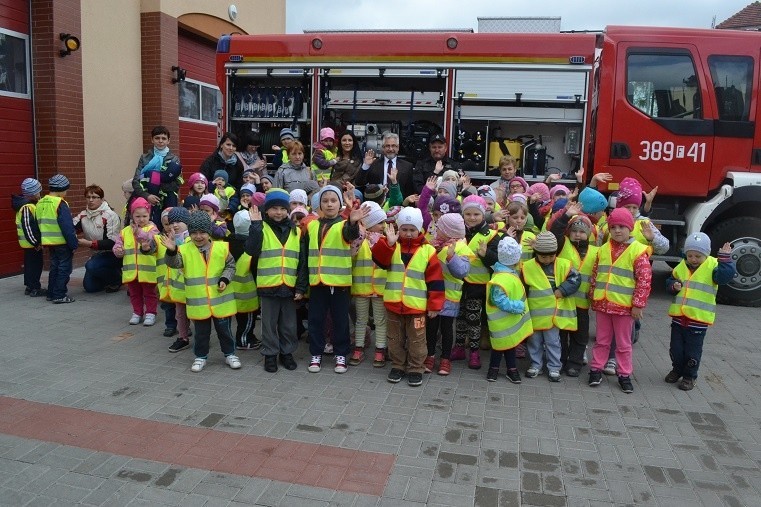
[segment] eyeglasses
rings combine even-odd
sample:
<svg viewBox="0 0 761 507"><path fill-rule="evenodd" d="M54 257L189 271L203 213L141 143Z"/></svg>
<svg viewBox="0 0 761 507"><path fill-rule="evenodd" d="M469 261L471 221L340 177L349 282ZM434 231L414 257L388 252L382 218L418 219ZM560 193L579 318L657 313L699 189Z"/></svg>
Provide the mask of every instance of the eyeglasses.
<svg viewBox="0 0 761 507"><path fill-rule="evenodd" d="M100 196L96 195L89 195L85 197L87 198L85 199L90 200L97 200L102 199Z"/></svg>

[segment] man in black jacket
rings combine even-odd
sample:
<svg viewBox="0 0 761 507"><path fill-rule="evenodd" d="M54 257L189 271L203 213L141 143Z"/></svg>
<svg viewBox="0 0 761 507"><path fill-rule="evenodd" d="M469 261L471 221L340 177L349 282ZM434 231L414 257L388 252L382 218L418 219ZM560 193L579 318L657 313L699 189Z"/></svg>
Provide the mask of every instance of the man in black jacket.
<svg viewBox="0 0 761 507"><path fill-rule="evenodd" d="M397 177L402 193L405 198L415 193L413 182L413 167L411 163L398 157L399 147L399 135L389 132L384 132L382 145L383 157L376 159L374 150L368 150L365 155L361 169L356 177L355 183L357 187L363 190L367 184L375 184L388 186L388 175L392 168L396 168L398 172Z"/></svg>
<svg viewBox="0 0 761 507"><path fill-rule="evenodd" d="M429 141L429 155L417 162L412 175L414 191L419 194L428 179L432 176L442 176L443 172L449 170L460 172L461 168L460 164L447 156L447 145L446 138L440 134L434 134Z"/></svg>

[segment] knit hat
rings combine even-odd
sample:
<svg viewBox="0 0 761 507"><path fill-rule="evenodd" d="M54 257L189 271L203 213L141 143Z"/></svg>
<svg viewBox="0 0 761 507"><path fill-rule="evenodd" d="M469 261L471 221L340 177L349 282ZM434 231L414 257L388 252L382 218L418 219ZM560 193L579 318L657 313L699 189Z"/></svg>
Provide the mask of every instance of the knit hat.
<svg viewBox="0 0 761 507"><path fill-rule="evenodd" d="M359 203L363 203L364 201L364 197L362 193L359 189L354 189L353 193L355 198Z"/></svg>
<svg viewBox="0 0 761 507"><path fill-rule="evenodd" d="M266 196L263 208L265 212L270 208L276 206L280 206L288 210L290 206L289 201L290 196L286 191L280 188L273 188L266 192Z"/></svg>
<svg viewBox="0 0 761 507"><path fill-rule="evenodd" d="M216 212L220 211L220 201L215 195L211 194L206 194L200 199L199 206L204 205L208 206Z"/></svg>
<svg viewBox="0 0 761 507"><path fill-rule="evenodd" d="M471 195L464 198L461 205L462 214L468 209L474 208L478 210L483 214L485 214L487 205L486 201L481 197L477 195Z"/></svg>
<svg viewBox="0 0 761 507"><path fill-rule="evenodd" d="M60 174L56 174L48 180L49 190L53 192L60 192L68 190L70 186L70 183L66 176Z"/></svg>
<svg viewBox="0 0 761 507"><path fill-rule="evenodd" d="M630 212L620 207L613 210L608 217L607 223L609 228L611 228L616 225L623 226L627 228L632 231L634 227L634 220Z"/></svg>
<svg viewBox="0 0 761 507"><path fill-rule="evenodd" d="M404 225L410 225L415 227L419 231L423 231L423 219L421 210L419 208L407 207L403 207L397 216L396 221L399 228Z"/></svg>
<svg viewBox="0 0 761 507"><path fill-rule="evenodd" d="M212 221L210 216L205 212L199 211L192 212L188 221L188 233L199 232L203 232L211 235L212 227Z"/></svg>
<svg viewBox="0 0 761 507"><path fill-rule="evenodd" d="M307 206L308 202L307 194L304 190L300 189L295 189L290 192L289 201L291 203L298 203Z"/></svg>
<svg viewBox="0 0 761 507"><path fill-rule="evenodd" d="M396 222L397 217L401 210L401 206L394 206L389 208L389 209L386 213L387 216L386 221L390 223L392 223Z"/></svg>
<svg viewBox="0 0 761 507"><path fill-rule="evenodd" d="M295 214L300 213L304 215L305 216L309 214L308 210L303 206L296 206L290 213L289 217L293 220Z"/></svg>
<svg viewBox="0 0 761 507"><path fill-rule="evenodd" d="M454 170L449 169L451 170L447 170L442 173L442 180L445 181L450 180L448 179L454 178L455 180L459 180L459 174Z"/></svg>
<svg viewBox="0 0 761 507"><path fill-rule="evenodd" d="M490 200L494 203L496 203L496 194L494 190L491 186L487 185L483 185L477 188L477 194L486 200Z"/></svg>
<svg viewBox="0 0 761 507"><path fill-rule="evenodd" d="M172 209L172 207L168 207L161 211L160 217L163 223L163 219L166 217L168 221L168 216L170 212Z"/></svg>
<svg viewBox="0 0 761 507"><path fill-rule="evenodd" d="M133 192L134 190L132 183L133 179L131 178L129 179L124 181L122 184L121 188L123 192Z"/></svg>
<svg viewBox="0 0 761 507"><path fill-rule="evenodd" d="M576 215L569 220L568 231L579 231L583 232L588 235L592 230L593 226L590 219L584 215Z"/></svg>
<svg viewBox="0 0 761 507"><path fill-rule="evenodd" d="M266 198L266 194L261 192L255 192L252 197L252 204L258 207L262 207L264 204Z"/></svg>
<svg viewBox="0 0 761 507"><path fill-rule="evenodd" d="M458 214L461 213L461 206L458 200L447 195L439 195L434 201L433 207L433 211L437 211L443 214L449 214L454 213Z"/></svg>
<svg viewBox="0 0 761 507"><path fill-rule="evenodd" d="M368 200L375 200L379 198L385 194L385 186L377 184L369 184L365 187L364 198Z"/></svg>
<svg viewBox="0 0 761 507"><path fill-rule="evenodd" d="M449 196L456 199L457 197L457 189L456 185L452 182L448 181L443 181L438 185L438 189L444 189Z"/></svg>
<svg viewBox="0 0 761 507"><path fill-rule="evenodd" d="M689 235L686 239L683 249L685 253L692 251L698 252L706 256L709 256L711 252L711 240L704 232L698 232Z"/></svg>
<svg viewBox="0 0 761 507"><path fill-rule="evenodd" d="M340 189L333 185L326 185L317 193L318 199L318 207L320 207L323 194L329 192L333 192L337 194L340 205L343 206L344 204L342 195Z"/></svg>
<svg viewBox="0 0 761 507"><path fill-rule="evenodd" d="M387 217L386 218L386 213L375 201L369 201L365 203L364 202L363 207L368 208L370 211L368 215L362 220L366 228L369 228L374 226L385 221Z"/></svg>
<svg viewBox="0 0 761 507"><path fill-rule="evenodd" d="M292 139L296 139L294 133L291 129L286 127L286 128L281 129L279 136L281 140L288 138Z"/></svg>
<svg viewBox="0 0 761 507"><path fill-rule="evenodd" d="M590 187L585 187L578 196L578 201L581 206L584 213L593 214L604 210L607 206L607 201L603 195L598 191Z"/></svg>
<svg viewBox="0 0 761 507"><path fill-rule="evenodd" d="M240 189L239 194L242 195L245 193L252 195L256 192L256 187L253 185L249 183L242 185Z"/></svg>
<svg viewBox="0 0 761 507"><path fill-rule="evenodd" d="M530 186L529 186L527 191L525 192L528 197L532 196L534 194L538 194L540 198L540 201L545 202L550 200L550 196L549 189L547 185L543 183L536 183Z"/></svg>
<svg viewBox="0 0 761 507"><path fill-rule="evenodd" d="M201 181L208 187L208 181L205 175L199 172L198 172L191 174L189 178L188 179L188 183L191 188L196 182Z"/></svg>
<svg viewBox="0 0 761 507"><path fill-rule="evenodd" d="M545 254L553 254L557 253L558 245L557 240L554 234L548 231L543 231L536 236L533 248L536 253Z"/></svg>
<svg viewBox="0 0 761 507"><path fill-rule="evenodd" d="M508 185L508 187L511 183L518 182L522 184L524 194L528 189L529 187L525 179L519 176L516 176L509 180Z"/></svg>
<svg viewBox="0 0 761 507"><path fill-rule="evenodd" d="M235 213L233 217L233 225L236 235L248 236L251 223L250 216L248 210L243 209Z"/></svg>
<svg viewBox="0 0 761 507"><path fill-rule="evenodd" d="M141 197L138 197L131 202L130 207L130 213L134 213L136 209L145 209L150 211L151 207L147 200Z"/></svg>
<svg viewBox="0 0 761 507"><path fill-rule="evenodd" d="M554 202L551 209L553 214L554 213L562 209L567 205L568 199L564 198L561 198Z"/></svg>
<svg viewBox="0 0 761 507"><path fill-rule="evenodd" d="M196 207L200 206L200 197L196 196L188 196L184 199L183 203L183 207L189 210L193 207L195 206Z"/></svg>
<svg viewBox="0 0 761 507"><path fill-rule="evenodd" d="M556 193L561 192L562 192L567 196L571 193L568 187L564 185L561 184L553 186L550 190L550 198L554 197Z"/></svg>
<svg viewBox="0 0 761 507"><path fill-rule="evenodd" d="M41 183L37 180L33 178L25 178L21 184L21 190L24 197L30 197L40 193L42 191L42 187Z"/></svg>
<svg viewBox="0 0 761 507"><path fill-rule="evenodd" d="M319 141L324 141L322 140L330 139L335 140L335 133L333 129L328 127L327 127L320 129L319 136Z"/></svg>
<svg viewBox="0 0 761 507"><path fill-rule="evenodd" d="M516 265L520 262L522 253L521 247L515 239L509 236L505 236L499 241L497 249L498 253L498 261L505 266L512 266Z"/></svg>
<svg viewBox="0 0 761 507"><path fill-rule="evenodd" d="M190 212L186 208L177 206L171 209L167 216L169 223L176 223L181 222L187 225L189 221L190 217Z"/></svg>
<svg viewBox="0 0 761 507"><path fill-rule="evenodd" d="M242 178L246 178L244 177L248 174L254 174L254 170L249 168L250 169L245 169L242 174Z"/></svg>
<svg viewBox="0 0 761 507"><path fill-rule="evenodd" d="M616 207L622 207L628 205L633 205L640 206L642 202L642 188L640 184L635 178L627 177L622 180L619 186L618 195L616 205Z"/></svg>
<svg viewBox="0 0 761 507"><path fill-rule="evenodd" d="M442 215L436 223L436 235L442 234L449 238L456 239L461 239L465 237L465 225L462 216L456 213L449 213Z"/></svg>
<svg viewBox="0 0 761 507"><path fill-rule="evenodd" d="M264 175L260 177L260 181L262 181L266 180L270 182L270 184L274 185L274 181L272 177L268 175Z"/></svg>
<svg viewBox="0 0 761 507"><path fill-rule="evenodd" d="M528 200L525 194L521 193L515 193L517 194L512 194L508 197L508 201L511 202L519 202L523 204L527 205L528 201Z"/></svg>
<svg viewBox="0 0 761 507"><path fill-rule="evenodd" d="M212 181L216 180L217 178L221 178L223 179L225 184L227 184L229 177L228 172L222 169L218 169L220 170L215 171Z"/></svg>

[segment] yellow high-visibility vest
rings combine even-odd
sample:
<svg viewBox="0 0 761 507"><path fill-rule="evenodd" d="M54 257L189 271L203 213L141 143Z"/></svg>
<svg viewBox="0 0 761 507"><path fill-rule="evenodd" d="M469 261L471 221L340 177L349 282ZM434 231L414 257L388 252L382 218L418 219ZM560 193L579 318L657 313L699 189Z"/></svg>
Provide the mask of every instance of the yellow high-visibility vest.
<svg viewBox="0 0 761 507"><path fill-rule="evenodd" d="M637 241L645 245L649 245L651 243L645 237L643 233L643 227L650 227L650 220L646 219L636 219L634 222L634 229L631 234Z"/></svg>
<svg viewBox="0 0 761 507"><path fill-rule="evenodd" d="M392 258L390 267L387 273L387 278L384 293L384 303L402 303L405 307L423 312L427 309L427 288L425 273L431 258L436 258L436 250L432 245L422 244L412 256L405 267L401 257L401 245L397 242Z"/></svg>
<svg viewBox="0 0 761 507"><path fill-rule="evenodd" d="M184 304L186 302L185 289L184 274L182 269L171 268L166 265L166 258L164 254L158 259L157 263L159 290L159 297L161 301L167 302L180 303ZM188 243L192 240L189 235L183 242ZM165 255L166 249L162 247Z"/></svg>
<svg viewBox="0 0 761 507"><path fill-rule="evenodd" d="M508 350L515 347L534 332L527 302L525 288L519 277L514 274L506 272L498 272L493 275L486 288L486 311L492 349L497 351ZM519 299L526 304L523 314L513 314L500 310L493 302L491 296L494 286L501 288L510 299Z"/></svg>
<svg viewBox="0 0 761 507"><path fill-rule="evenodd" d="M623 307L632 307L632 299L635 286L634 265L636 258L645 253L649 256L651 251L650 247L633 240L616 260L612 262L611 245L610 240L598 250L598 265L593 296L594 301L606 300Z"/></svg>
<svg viewBox="0 0 761 507"><path fill-rule="evenodd" d="M579 288L573 297L575 300L577 308L589 309L590 304L588 295L593 269L597 258L599 247L589 244L587 252L583 260L581 258L575 246L571 244L570 240L566 239L563 247L558 257L572 261L572 266L580 272L581 282Z"/></svg>
<svg viewBox="0 0 761 507"><path fill-rule="evenodd" d="M17 237L20 247L26 249L30 249L35 247L27 240L23 230L21 222L22 218L22 213L26 207L32 215L36 215L36 207L34 203L27 203L22 206L17 212L15 216L15 221L17 232Z"/></svg>
<svg viewBox="0 0 761 507"><path fill-rule="evenodd" d="M351 295L360 297L383 296L387 277L387 271L377 266L372 258L372 253L367 239L365 239L360 246L353 261Z"/></svg>
<svg viewBox="0 0 761 507"><path fill-rule="evenodd" d="M193 243L186 243L178 247L184 265L186 301L188 318L192 320L204 320L212 317L219 318L225 318L237 314L237 309L234 291L229 286L221 293L218 288L218 282L224 270L226 260L229 253L229 242L212 241L208 261L205 260L203 255Z"/></svg>
<svg viewBox="0 0 761 507"><path fill-rule="evenodd" d="M63 235L57 220L58 216L57 212L60 205L64 200L60 197L49 195L45 195L38 202L35 209L35 214L41 234L41 244L44 246L53 246L67 244Z"/></svg>
<svg viewBox="0 0 761 507"><path fill-rule="evenodd" d="M536 237L537 236L533 233L524 229L520 240L521 247L521 262L525 262L529 260L533 259L534 250L532 244Z"/></svg>
<svg viewBox="0 0 761 507"><path fill-rule="evenodd" d="M128 283L136 280L142 283L158 283L157 266L160 257L162 264L164 261L164 247L159 241L154 238L157 244L157 251L152 254L145 254L141 252L139 243L137 244L131 225L124 228L120 233L123 240L123 245L124 253L122 271L122 283ZM149 225L142 228L143 231L148 231L153 227Z"/></svg>
<svg viewBox="0 0 761 507"><path fill-rule="evenodd" d="M490 230L486 236L478 232L470 241L468 245L470 251L468 255L471 266L468 275L464 278L468 283L482 285L487 284L491 277L490 272L488 267L484 265L477 252L482 241L489 243L496 235L498 231Z"/></svg>
<svg viewBox="0 0 761 507"><path fill-rule="evenodd" d="M342 231L345 221L341 220L330 227L321 243L320 240L320 228L322 224L318 220L314 220L308 224L309 244L309 253L308 260L310 286L315 286L321 284L328 286L339 286L350 287L352 283L352 261L350 249L350 245L343 240Z"/></svg>
<svg viewBox="0 0 761 507"><path fill-rule="evenodd" d="M713 324L715 319L716 297L718 286L713 280L713 272L718 266L718 258L708 256L704 262L692 273L683 259L672 272L673 276L682 283L682 289L675 295L668 314L673 317L686 317L692 320L709 325Z"/></svg>
<svg viewBox="0 0 761 507"><path fill-rule="evenodd" d="M263 239L261 251L257 264L256 283L257 287L278 287L284 285L292 288L296 285L298 263L300 250L301 230L297 227L290 232L284 246L275 234L269 224L263 221Z"/></svg>
<svg viewBox="0 0 761 507"><path fill-rule="evenodd" d="M441 264L443 273L445 290L445 296L446 300L456 303L460 302L462 294L462 290L463 280L454 277L451 273L448 267L447 260L448 246L441 249L437 256ZM455 243L455 256L465 256L470 258L472 252L463 238Z"/></svg>
<svg viewBox="0 0 761 507"><path fill-rule="evenodd" d="M228 290L233 289L237 313L248 313L258 310L260 306L257 290L257 286L251 271L251 264L252 258L249 254L243 253L236 262L236 267L234 276L231 282L231 286Z"/></svg>
<svg viewBox="0 0 761 507"><path fill-rule="evenodd" d="M330 173L332 169L331 168L325 169L321 168L314 162L311 163L311 168L315 175L315 179L319 175L326 173ZM322 149L323 154L326 161L330 161L338 157L332 150Z"/></svg>
<svg viewBox="0 0 761 507"><path fill-rule="evenodd" d="M528 301L533 329L537 331L546 330L555 327L559 329L573 331L577 330L576 307L574 297L557 298L546 275L535 258L524 263L522 267L524 280L529 289L528 294ZM566 280L572 268L570 261L556 257L554 265L554 272L556 287Z"/></svg>

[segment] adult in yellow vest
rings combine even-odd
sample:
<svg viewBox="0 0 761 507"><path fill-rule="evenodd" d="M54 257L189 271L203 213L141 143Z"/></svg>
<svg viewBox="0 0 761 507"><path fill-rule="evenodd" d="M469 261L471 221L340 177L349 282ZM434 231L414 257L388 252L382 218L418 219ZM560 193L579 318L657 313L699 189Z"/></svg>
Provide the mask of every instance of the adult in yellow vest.
<svg viewBox="0 0 761 507"><path fill-rule="evenodd" d="M35 215L40 229L42 246L48 247L50 254L50 266L47 299L56 304L71 303L75 300L67 295L67 287L73 267L73 252L78 248L78 242L69 206L64 199L67 191L70 186L69 180L62 174L57 174L49 179L49 194L39 200L35 209Z"/></svg>
<svg viewBox="0 0 761 507"><path fill-rule="evenodd" d="M719 285L729 283L736 273L735 266L730 256L732 249L730 243L725 243L718 252L718 258L710 256L711 248L710 238L704 232L690 234L685 241L684 252L686 258L676 266L667 282L667 287L674 297L668 313L672 317L670 346L669 351L672 362L672 369L664 379L669 383L675 383L682 379L678 387L686 391L693 389L702 357L704 339L708 327L714 324L716 305L716 295Z"/></svg>
<svg viewBox="0 0 761 507"><path fill-rule="evenodd" d="M560 382L561 356L560 330L577 330L575 296L581 282L580 274L572 267L571 261L557 257L558 243L552 232L544 231L539 233L534 244L535 258L522 264L523 279L527 289L527 296L534 333L528 343L528 349L531 360L531 365L525 375L530 378L535 377L541 372L546 357L549 380L553 382Z"/></svg>
<svg viewBox="0 0 761 507"><path fill-rule="evenodd" d="M521 380L516 361L516 347L533 333L533 329L526 297L526 292L518 272L521 260L521 248L514 238L506 236L498 243L498 254L499 262L495 263L492 277L487 285L486 311L492 349L486 381L497 382L502 357L504 357L507 365L507 377L510 382L520 384Z"/></svg>
<svg viewBox="0 0 761 507"><path fill-rule="evenodd" d="M199 373L206 365L208 357L211 328L213 323L227 365L233 369L240 369L241 363L235 352L235 343L231 330L231 318L236 312L236 305L233 293L229 286L235 271L235 260L229 252L229 243L220 241L211 241L212 221L208 214L202 211L195 211L191 215L188 225L191 242L177 246L172 236L162 235L161 239L166 251L166 265L171 268L184 270L186 302L188 318L194 322L195 329L194 346L195 359L190 370Z"/></svg>
<svg viewBox="0 0 761 507"><path fill-rule="evenodd" d="M36 205L39 200L42 187L39 181L33 178L26 178L21 185L22 195L12 195L12 207L16 213L15 218L17 237L20 246L24 252L24 275L25 295L36 297L47 295L47 291L41 288L40 280L43 269L43 253L39 226L35 216Z"/></svg>

